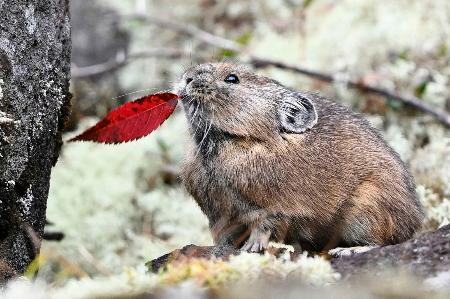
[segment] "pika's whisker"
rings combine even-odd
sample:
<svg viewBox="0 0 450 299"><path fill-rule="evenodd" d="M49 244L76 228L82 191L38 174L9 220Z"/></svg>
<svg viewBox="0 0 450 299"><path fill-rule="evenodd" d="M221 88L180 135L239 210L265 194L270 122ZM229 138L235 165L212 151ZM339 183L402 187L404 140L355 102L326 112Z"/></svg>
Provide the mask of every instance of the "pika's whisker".
<svg viewBox="0 0 450 299"><path fill-rule="evenodd" d="M210 131L210 130L212 126L214 115L214 108L212 108L212 112L211 119L209 124L206 128L205 132L202 139L199 144L198 147L196 154L196 157L199 152L203 143L207 136Z"/></svg>
<svg viewBox="0 0 450 299"><path fill-rule="evenodd" d="M194 113L193 113L191 118L190 119L190 123L193 123L195 120L195 118L199 108L199 104L198 103L195 107Z"/></svg>
<svg viewBox="0 0 450 299"><path fill-rule="evenodd" d="M199 119L197 121L197 125L195 130L193 134L194 136L196 135L198 130L200 126L202 121L203 121L201 117L202 116L198 117ZM196 109L195 113L197 112L199 108L200 106L201 110L201 111L200 115L204 115L203 114L203 107L202 105L201 108L200 105L201 104L197 104L197 111Z"/></svg>
<svg viewBox="0 0 450 299"><path fill-rule="evenodd" d="M116 100L127 96L130 95L143 92L146 91L153 91L158 89L156 88L145 88L147 89L142 89L130 92L123 94L120 95L112 98L112 100Z"/></svg>
<svg viewBox="0 0 450 299"><path fill-rule="evenodd" d="M189 105L194 101L194 99L192 96L188 102L188 106Z"/></svg>

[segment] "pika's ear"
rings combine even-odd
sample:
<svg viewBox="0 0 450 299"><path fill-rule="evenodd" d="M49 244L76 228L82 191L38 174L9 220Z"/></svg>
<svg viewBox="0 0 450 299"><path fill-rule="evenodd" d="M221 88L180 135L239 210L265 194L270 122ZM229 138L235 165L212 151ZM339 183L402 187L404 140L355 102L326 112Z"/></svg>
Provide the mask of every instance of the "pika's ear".
<svg viewBox="0 0 450 299"><path fill-rule="evenodd" d="M317 123L318 116L314 105L310 100L305 97L298 95L294 96L290 96L283 99L280 104L278 110L278 115L281 131L293 133L302 133L311 128Z"/></svg>

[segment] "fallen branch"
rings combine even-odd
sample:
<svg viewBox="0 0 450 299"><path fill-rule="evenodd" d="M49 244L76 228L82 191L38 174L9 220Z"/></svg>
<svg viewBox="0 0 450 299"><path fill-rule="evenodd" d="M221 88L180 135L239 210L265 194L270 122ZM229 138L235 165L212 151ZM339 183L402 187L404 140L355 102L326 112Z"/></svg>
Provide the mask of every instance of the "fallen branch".
<svg viewBox="0 0 450 299"><path fill-rule="evenodd" d="M45 231L43 234L42 239L48 241L61 241L64 237L64 233L60 232L49 232Z"/></svg>

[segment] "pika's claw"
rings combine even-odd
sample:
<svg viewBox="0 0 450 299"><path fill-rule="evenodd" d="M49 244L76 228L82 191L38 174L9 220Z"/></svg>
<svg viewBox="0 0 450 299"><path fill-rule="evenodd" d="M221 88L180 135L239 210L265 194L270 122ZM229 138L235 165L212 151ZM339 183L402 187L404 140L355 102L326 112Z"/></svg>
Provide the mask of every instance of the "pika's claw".
<svg viewBox="0 0 450 299"><path fill-rule="evenodd" d="M354 247L339 247L332 249L328 251L328 254L333 257L336 258L344 256L348 256L365 252L377 247L379 246L356 246Z"/></svg>
<svg viewBox="0 0 450 299"><path fill-rule="evenodd" d="M254 229L251 234L249 238L242 247L241 250L244 251L257 253L262 252L268 247L270 235L270 232L264 232L258 229Z"/></svg>

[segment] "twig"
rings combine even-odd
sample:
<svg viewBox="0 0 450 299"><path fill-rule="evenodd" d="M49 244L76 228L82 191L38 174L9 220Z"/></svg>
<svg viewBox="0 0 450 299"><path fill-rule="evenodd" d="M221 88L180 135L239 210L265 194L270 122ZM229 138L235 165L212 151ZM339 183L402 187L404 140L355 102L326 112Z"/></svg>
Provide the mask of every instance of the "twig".
<svg viewBox="0 0 450 299"><path fill-rule="evenodd" d="M380 95L390 100L396 100L420 110L433 116L447 127L450 127L450 115L444 111L430 105L416 97L412 96L403 96L396 93L381 88L368 85L360 81L349 81L346 83L349 88L357 89L363 92L367 92ZM281 69L288 70L308 76L318 80L331 83L336 81L332 75L316 71L309 70L299 67L287 64L281 62L252 57L249 63L253 65L256 68L262 68L272 66Z"/></svg>
<svg viewBox="0 0 450 299"><path fill-rule="evenodd" d="M159 27L169 29L183 34L192 36L196 39L219 48L233 51L238 52L242 51L242 46L236 42L216 35L212 34L197 27L189 24L185 24L165 19L160 18L156 16L152 16L144 14L132 14L121 18L124 20L136 20L143 21L147 23L152 24Z"/></svg>
<svg viewBox="0 0 450 299"><path fill-rule="evenodd" d="M109 270L99 261L82 245L79 245L78 247L78 251L81 255L88 262L93 266L102 274L106 276L111 276L112 274L110 270Z"/></svg>
<svg viewBox="0 0 450 299"><path fill-rule="evenodd" d="M62 272L65 272L74 276L78 278L90 277L90 275L79 265L73 262L68 259L63 255L59 253L55 249L51 249L46 251L44 256L44 260L57 262L62 269Z"/></svg>
<svg viewBox="0 0 450 299"><path fill-rule="evenodd" d="M189 55L183 51L178 49L166 48L156 48L151 50L142 51L127 55L125 54L119 56L115 59L104 63L83 67L79 67L73 64L71 68L71 74L72 78L82 78L95 76L114 71L121 68L125 66L132 61L152 57L178 58Z"/></svg>
<svg viewBox="0 0 450 299"><path fill-rule="evenodd" d="M47 241L61 241L64 237L65 236L64 233L60 232L51 232L45 231L42 237L42 239L46 240Z"/></svg>
<svg viewBox="0 0 450 299"><path fill-rule="evenodd" d="M30 224L24 222L21 224L21 228L24 233L25 236L28 237L29 242L31 246L32 247L28 249L30 250L31 248L30 256L34 259L39 253L39 252L41 245L41 239L39 236Z"/></svg>

